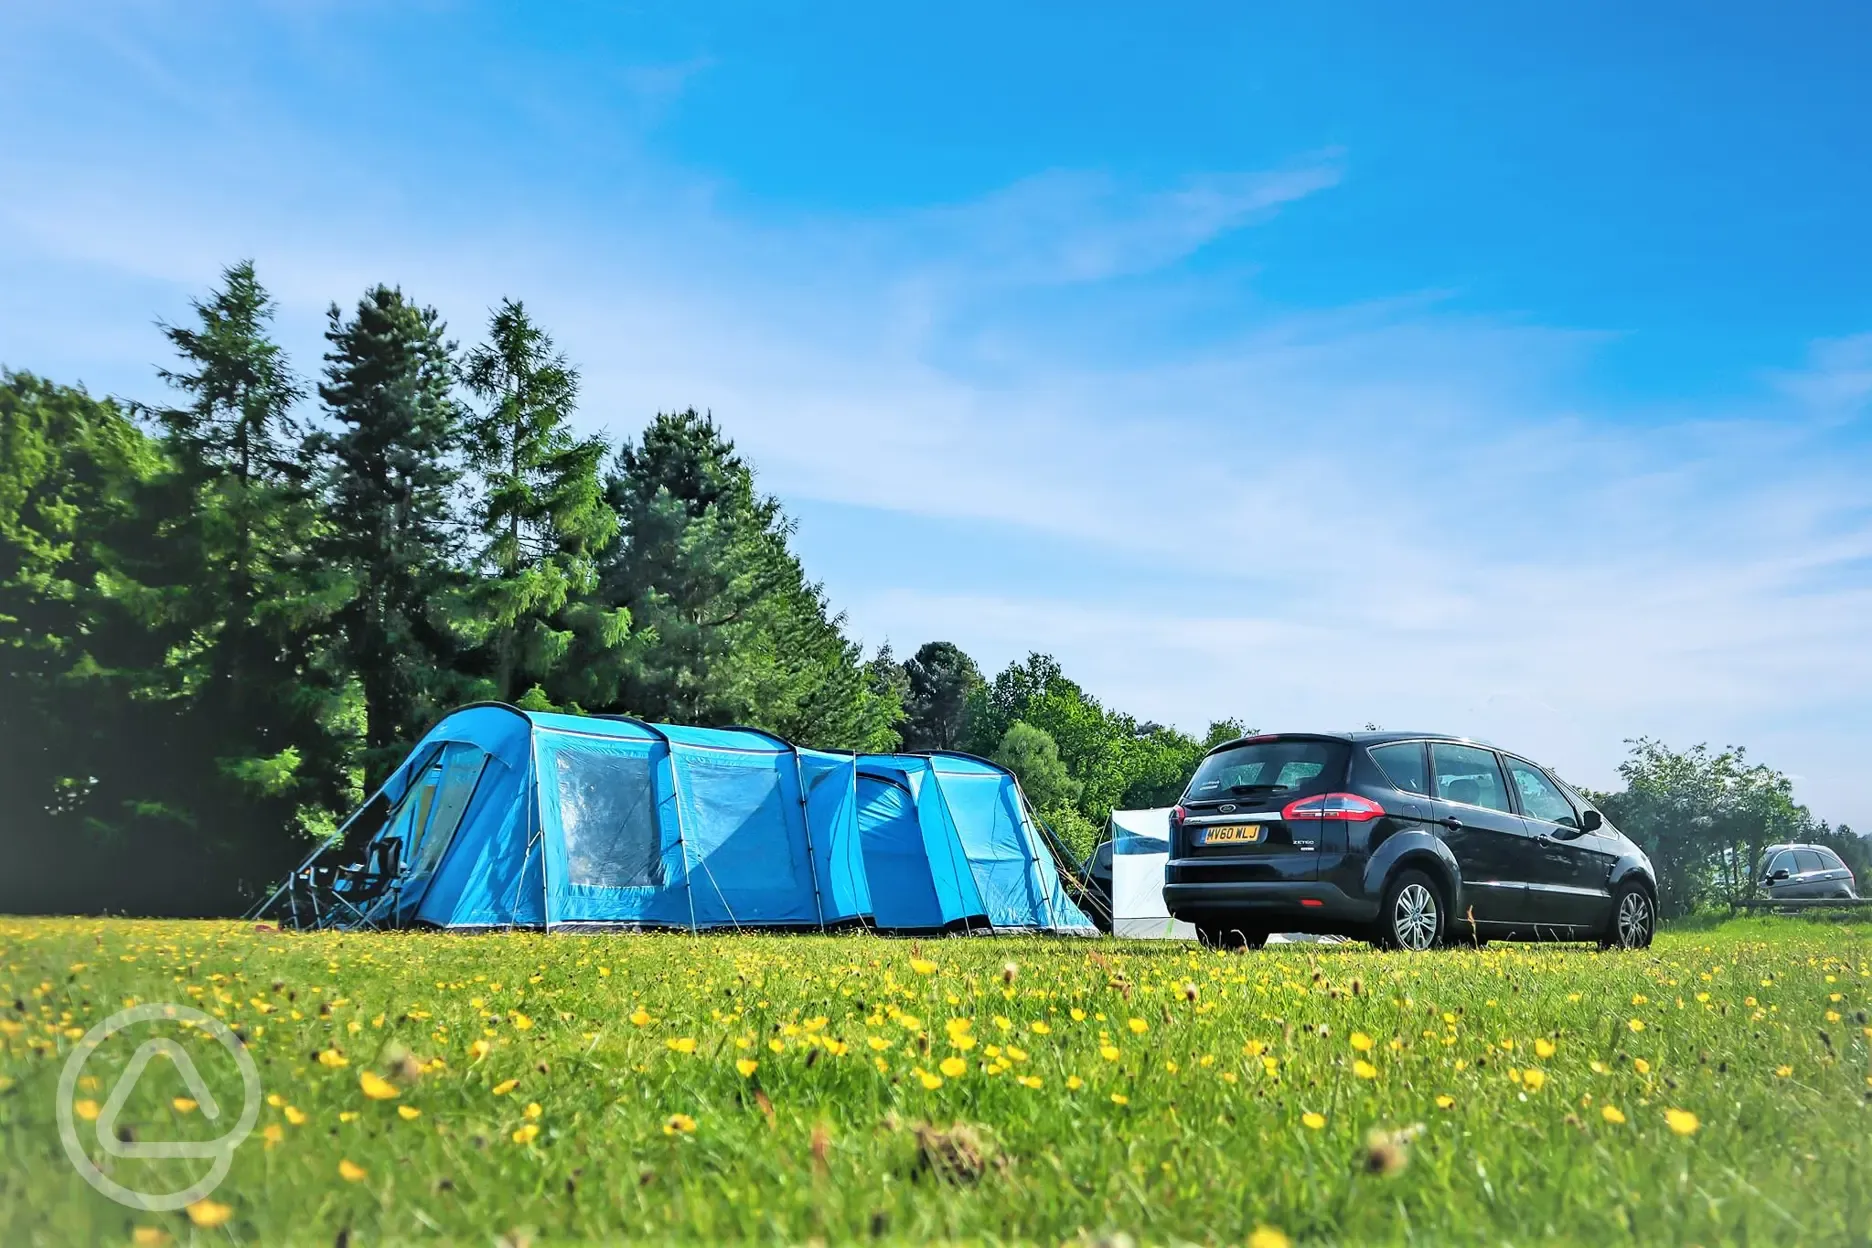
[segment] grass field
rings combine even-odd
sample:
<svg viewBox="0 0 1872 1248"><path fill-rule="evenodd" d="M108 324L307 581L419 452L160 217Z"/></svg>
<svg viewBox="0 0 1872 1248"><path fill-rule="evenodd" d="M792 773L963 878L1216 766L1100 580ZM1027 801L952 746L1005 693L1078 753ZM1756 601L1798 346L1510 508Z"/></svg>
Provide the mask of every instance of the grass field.
<svg viewBox="0 0 1872 1248"><path fill-rule="evenodd" d="M674 1240L1075 1242L1123 1233L1140 1243L1872 1243L1872 927L1764 919L1663 936L1648 954L1523 945L1405 956L1349 947L1284 946L1246 955L1201 954L1186 945L978 938L912 943L861 936L279 935L236 924L0 919L0 1243L318 1243ZM126 1004L191 1003L237 1026L260 1071L267 1100L225 1183L192 1211L138 1214L96 1195L67 1160L54 1123L60 1067L85 1030ZM116 1122L139 1140L218 1137L240 1109L240 1081L228 1053L206 1039L188 1042L224 1116L211 1125L169 1062L149 1066ZM74 1093L79 1137L96 1157L96 1119L137 1041L119 1036L95 1053ZM115 1160L113 1177L154 1192L182 1188L206 1162Z"/></svg>

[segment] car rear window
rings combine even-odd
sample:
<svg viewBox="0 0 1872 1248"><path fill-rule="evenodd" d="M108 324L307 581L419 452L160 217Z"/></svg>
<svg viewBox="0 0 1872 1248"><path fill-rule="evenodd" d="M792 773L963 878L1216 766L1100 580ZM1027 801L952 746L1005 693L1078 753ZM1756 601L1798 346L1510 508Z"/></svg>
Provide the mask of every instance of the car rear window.
<svg viewBox="0 0 1872 1248"><path fill-rule="evenodd" d="M1341 784L1350 747L1341 741L1301 738L1277 738L1247 742L1212 753L1201 762L1186 791L1185 801L1221 801L1279 794L1288 798L1328 791Z"/></svg>

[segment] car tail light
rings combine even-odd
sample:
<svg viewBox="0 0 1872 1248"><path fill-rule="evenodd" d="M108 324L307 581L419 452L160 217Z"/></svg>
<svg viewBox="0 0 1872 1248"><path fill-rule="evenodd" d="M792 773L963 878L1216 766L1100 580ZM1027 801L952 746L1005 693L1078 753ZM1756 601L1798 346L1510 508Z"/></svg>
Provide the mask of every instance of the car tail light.
<svg viewBox="0 0 1872 1248"><path fill-rule="evenodd" d="M1282 809L1282 819L1289 821L1310 819L1354 822L1366 822L1383 816L1386 812L1378 802L1351 793L1330 793L1294 800Z"/></svg>

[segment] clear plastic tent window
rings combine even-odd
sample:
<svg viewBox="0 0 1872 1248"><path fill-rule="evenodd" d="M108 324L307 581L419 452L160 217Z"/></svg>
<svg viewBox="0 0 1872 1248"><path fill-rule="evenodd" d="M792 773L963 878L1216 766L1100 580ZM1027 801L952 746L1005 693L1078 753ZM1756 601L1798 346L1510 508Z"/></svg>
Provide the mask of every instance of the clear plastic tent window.
<svg viewBox="0 0 1872 1248"><path fill-rule="evenodd" d="M439 790L428 829L423 834L412 865L412 875L425 876L432 872L455 832L474 792L488 759L485 752L471 745L452 743L445 748Z"/></svg>
<svg viewBox="0 0 1872 1248"><path fill-rule="evenodd" d="M664 877L655 802L652 760L649 756L586 748L567 742L554 751L559 810L568 875L570 884L612 888L661 887Z"/></svg>

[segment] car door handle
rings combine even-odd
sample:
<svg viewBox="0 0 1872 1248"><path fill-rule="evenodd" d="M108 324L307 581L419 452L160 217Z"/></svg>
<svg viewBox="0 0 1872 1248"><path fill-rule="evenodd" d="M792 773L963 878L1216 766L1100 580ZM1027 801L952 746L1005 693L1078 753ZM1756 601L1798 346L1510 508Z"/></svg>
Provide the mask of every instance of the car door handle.
<svg viewBox="0 0 1872 1248"><path fill-rule="evenodd" d="M1537 843L1544 848L1550 848L1555 846L1559 843L1555 838L1548 834L1542 833L1537 835Z"/></svg>
<svg viewBox="0 0 1872 1248"><path fill-rule="evenodd" d="M1436 821L1445 827L1453 831L1462 829L1464 825L1461 820L1453 816L1449 816Z"/></svg>

